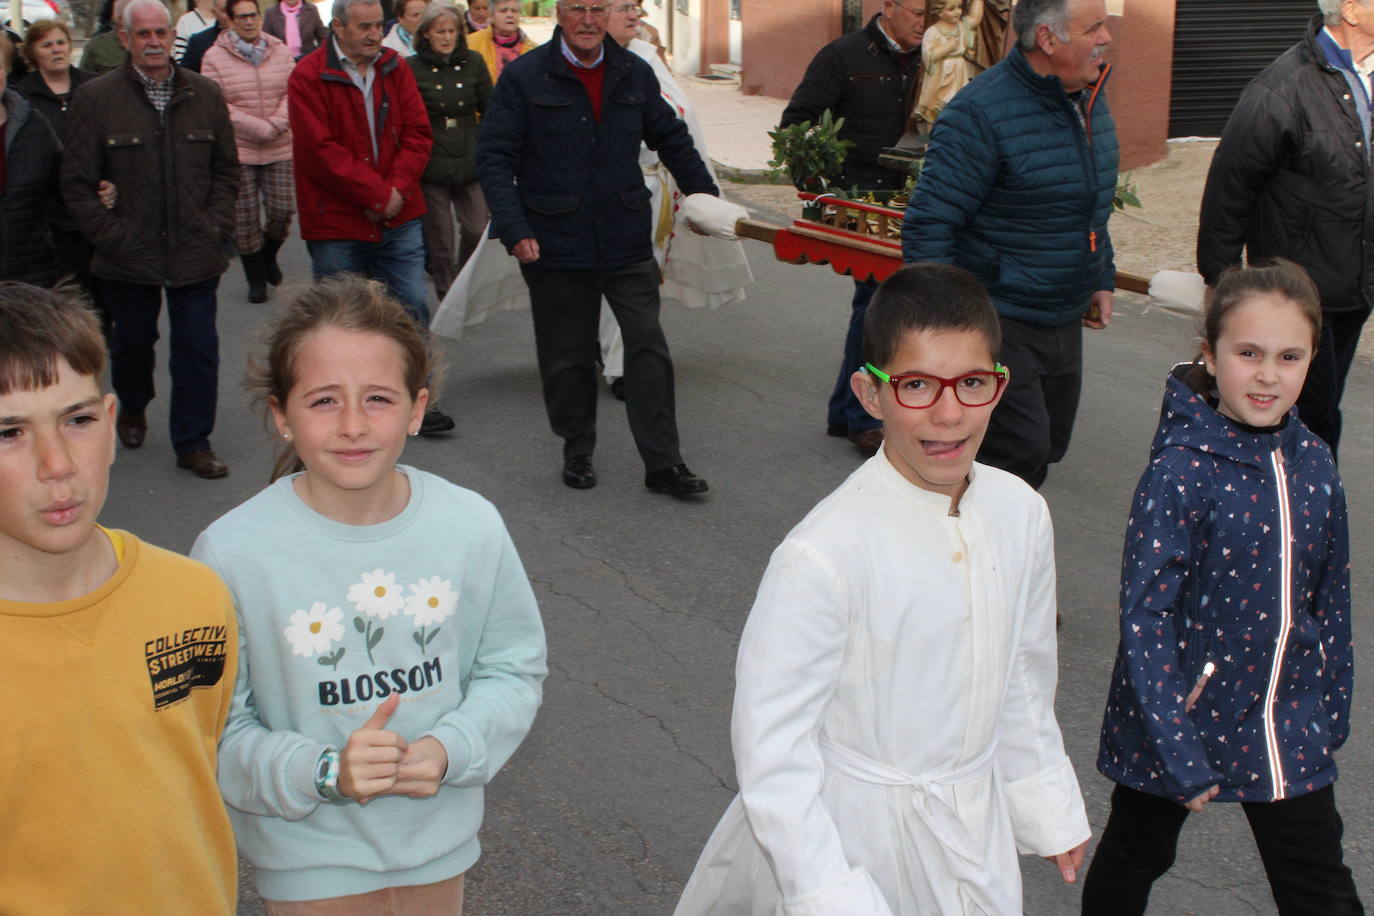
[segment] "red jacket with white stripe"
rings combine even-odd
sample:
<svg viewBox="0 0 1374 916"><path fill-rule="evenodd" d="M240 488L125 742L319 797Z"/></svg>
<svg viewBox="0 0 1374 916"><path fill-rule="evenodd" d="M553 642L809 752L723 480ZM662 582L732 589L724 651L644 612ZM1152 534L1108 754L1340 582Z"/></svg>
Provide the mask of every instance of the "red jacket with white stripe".
<svg viewBox="0 0 1374 916"><path fill-rule="evenodd" d="M1330 449L1291 411L1281 432L1253 434L1224 417L1179 379L1170 379L1149 465L1138 486L1125 537L1121 597L1121 637L1102 729L1098 767L1106 777L1129 787L1182 802L1218 785L1218 801L1268 802L1313 792L1332 783L1338 775L1333 755L1348 737L1353 675L1349 555L1345 496Z"/></svg>
<svg viewBox="0 0 1374 916"><path fill-rule="evenodd" d="M426 210L419 182L429 160L432 141L430 123L411 70L394 51L384 48L372 64L376 71L372 96L378 140L374 156L362 94L341 65L332 38L299 61L288 82L288 92L296 191L302 238L309 240L381 241L382 232L421 216ZM390 220L374 222L367 214L382 215L394 187L405 200L400 211Z"/></svg>

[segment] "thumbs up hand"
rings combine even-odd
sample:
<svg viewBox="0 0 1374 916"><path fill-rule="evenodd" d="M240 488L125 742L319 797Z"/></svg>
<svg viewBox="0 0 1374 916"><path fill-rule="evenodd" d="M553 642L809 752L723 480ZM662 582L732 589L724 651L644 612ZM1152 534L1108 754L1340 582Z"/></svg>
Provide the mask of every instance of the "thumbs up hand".
<svg viewBox="0 0 1374 916"><path fill-rule="evenodd" d="M363 803L378 795L389 793L397 783L399 768L408 748L408 742L398 733L384 729L399 705L399 695L394 693L381 704L370 718L351 734L347 743L340 753L340 764L338 786L342 794Z"/></svg>

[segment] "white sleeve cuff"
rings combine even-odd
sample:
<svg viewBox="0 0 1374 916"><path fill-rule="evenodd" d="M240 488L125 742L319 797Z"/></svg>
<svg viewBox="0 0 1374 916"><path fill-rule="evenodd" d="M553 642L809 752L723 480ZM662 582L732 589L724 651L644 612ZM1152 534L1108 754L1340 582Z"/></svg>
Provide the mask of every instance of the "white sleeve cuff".
<svg viewBox="0 0 1374 916"><path fill-rule="evenodd" d="M1071 850L1091 836L1084 803L1071 761L1066 755L1060 762L1038 773L1004 785L1014 835L1019 853L1052 856Z"/></svg>
<svg viewBox="0 0 1374 916"><path fill-rule="evenodd" d="M749 212L743 207L710 194L696 193L685 197L682 204L682 215L690 227L706 235L734 241L738 238L735 229L738 220L748 218Z"/></svg>
<svg viewBox="0 0 1374 916"><path fill-rule="evenodd" d="M852 869L840 878L821 888L783 901L783 916L892 916L891 910L876 883L864 867L860 866Z"/></svg>

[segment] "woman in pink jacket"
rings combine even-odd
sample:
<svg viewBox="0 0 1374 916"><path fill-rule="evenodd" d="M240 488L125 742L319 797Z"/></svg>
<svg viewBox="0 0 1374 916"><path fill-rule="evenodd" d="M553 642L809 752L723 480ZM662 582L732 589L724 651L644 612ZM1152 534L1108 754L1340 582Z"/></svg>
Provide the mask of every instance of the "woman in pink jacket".
<svg viewBox="0 0 1374 916"><path fill-rule="evenodd" d="M234 129L242 174L235 212L236 222L235 243L248 281L250 302L261 303L267 300L267 284L278 285L283 279L275 257L289 232L295 208L292 172L292 143L288 119L287 82L295 63L285 42L263 32L258 0L227 0L226 9L231 25L205 54L201 72L218 83L224 95Z"/></svg>

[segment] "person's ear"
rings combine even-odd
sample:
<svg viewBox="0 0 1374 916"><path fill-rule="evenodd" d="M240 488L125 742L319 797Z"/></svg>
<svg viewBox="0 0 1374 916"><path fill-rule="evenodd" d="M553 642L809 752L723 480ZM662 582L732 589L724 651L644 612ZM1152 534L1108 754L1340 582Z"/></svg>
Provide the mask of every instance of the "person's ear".
<svg viewBox="0 0 1374 916"><path fill-rule="evenodd" d="M1047 55L1052 55L1056 46L1056 39L1051 28L1047 25L1042 24L1036 27L1036 44L1039 49Z"/></svg>
<svg viewBox="0 0 1374 916"><path fill-rule="evenodd" d="M1215 378L1216 375L1216 359L1215 354L1208 342L1203 341L1201 347L1201 353L1207 373Z"/></svg>
<svg viewBox="0 0 1374 916"><path fill-rule="evenodd" d="M867 372L861 369L853 373L850 381L851 389L865 410L873 417L879 420L883 419L882 408L877 380Z"/></svg>
<svg viewBox="0 0 1374 916"><path fill-rule="evenodd" d="M117 455L116 436L117 398L112 392L103 395L101 408L105 412L109 430L109 442L110 454L109 465L112 466Z"/></svg>
<svg viewBox="0 0 1374 916"><path fill-rule="evenodd" d="M429 400L429 389L423 387L417 394L413 403L411 416L407 428L409 435L413 436L418 435Z"/></svg>
<svg viewBox="0 0 1374 916"><path fill-rule="evenodd" d="M273 422L280 436L286 440L290 441L290 431L282 404L274 395L267 398L267 404L271 414Z"/></svg>

